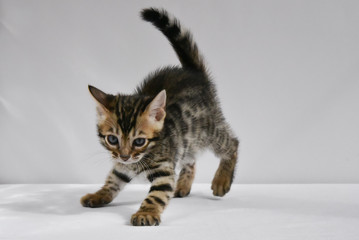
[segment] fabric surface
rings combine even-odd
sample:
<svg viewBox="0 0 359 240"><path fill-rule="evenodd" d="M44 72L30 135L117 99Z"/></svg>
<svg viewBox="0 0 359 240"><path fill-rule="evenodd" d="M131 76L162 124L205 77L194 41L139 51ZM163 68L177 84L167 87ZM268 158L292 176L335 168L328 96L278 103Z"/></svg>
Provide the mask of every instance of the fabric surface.
<svg viewBox="0 0 359 240"><path fill-rule="evenodd" d="M96 191L101 185L78 185L68 184L56 185L49 184L45 185L0 185L0 239L127 239L170 239L301 239L343 239L350 240L358 239L359 233L359 185L337 185L331 184L313 185L233 185L230 193L222 199L212 196L209 184L195 184L189 197L181 199L173 199L162 216L162 224L158 227L132 227L129 223L130 216L138 209L141 202L146 196L149 186L138 184L128 185L124 191L119 194L115 201L106 207L93 209L81 207L79 198L86 193Z"/></svg>

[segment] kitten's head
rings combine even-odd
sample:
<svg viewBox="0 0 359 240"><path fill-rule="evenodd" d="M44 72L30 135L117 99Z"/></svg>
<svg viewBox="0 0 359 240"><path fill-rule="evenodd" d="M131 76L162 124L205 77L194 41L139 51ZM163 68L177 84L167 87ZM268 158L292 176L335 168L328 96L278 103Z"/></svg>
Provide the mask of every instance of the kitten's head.
<svg viewBox="0 0 359 240"><path fill-rule="evenodd" d="M89 91L96 101L97 105L98 121L97 125L98 129L98 134L101 144L112 153L113 158L117 161L126 164L136 163L142 158L155 143L163 126L166 114L165 110L166 100L166 92L164 89L154 97L144 97L136 95L116 95L107 94L92 86L89 86Z"/></svg>

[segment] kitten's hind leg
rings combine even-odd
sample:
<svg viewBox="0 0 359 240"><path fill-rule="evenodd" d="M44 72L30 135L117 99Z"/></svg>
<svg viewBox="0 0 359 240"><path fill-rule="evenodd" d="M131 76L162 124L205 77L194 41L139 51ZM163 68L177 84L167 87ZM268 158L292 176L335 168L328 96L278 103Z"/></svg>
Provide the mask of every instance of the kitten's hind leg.
<svg viewBox="0 0 359 240"><path fill-rule="evenodd" d="M214 151L216 155L220 157L220 163L218 168L213 179L212 184L213 195L218 196L224 196L230 189L234 176L234 172L237 161L237 154L239 141L230 133L227 127L223 127L225 128L220 128L216 129L216 133L213 140L212 146Z"/></svg>
<svg viewBox="0 0 359 240"><path fill-rule="evenodd" d="M174 196L177 197L184 197L189 195L194 178L195 174L195 163L191 163L193 164L187 164L183 166L178 179Z"/></svg>
<svg viewBox="0 0 359 240"><path fill-rule="evenodd" d="M101 207L111 202L116 197L119 192L123 188L126 183L130 182L131 178L127 175L115 169L113 169L109 174L106 180L106 182L102 188L96 192L92 194L88 194L82 197L80 201L83 206L93 208L97 207Z"/></svg>

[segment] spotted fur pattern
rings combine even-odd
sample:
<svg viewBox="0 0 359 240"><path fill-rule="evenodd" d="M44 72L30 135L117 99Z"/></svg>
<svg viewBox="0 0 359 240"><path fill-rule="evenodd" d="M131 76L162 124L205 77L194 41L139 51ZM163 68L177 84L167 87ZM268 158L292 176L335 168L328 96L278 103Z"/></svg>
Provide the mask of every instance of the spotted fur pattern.
<svg viewBox="0 0 359 240"><path fill-rule="evenodd" d="M111 202L129 181L140 174L145 174L151 185L148 195L142 203L139 209L131 218L131 224L136 226L153 225L159 225L161 214L173 196L180 197L186 197L190 192L195 173L195 156L198 151L205 148L210 148L221 159L218 169L212 182L213 195L224 196L229 190L233 180L237 157L238 141L227 124L220 108L216 93L215 87L208 74L204 62L190 33L181 27L178 20L170 16L166 11L151 8L142 10L141 15L144 20L150 22L166 36L177 54L181 63L181 67L168 67L162 68L149 75L136 89L132 95L115 95L107 94L94 87L89 86L90 92L98 104L98 134L101 144L112 153L114 164L103 187L97 193L84 195L81 200L82 205L86 207L99 207ZM182 168L176 182L175 168L178 164ZM141 145L137 144L139 138L144 139Z"/></svg>

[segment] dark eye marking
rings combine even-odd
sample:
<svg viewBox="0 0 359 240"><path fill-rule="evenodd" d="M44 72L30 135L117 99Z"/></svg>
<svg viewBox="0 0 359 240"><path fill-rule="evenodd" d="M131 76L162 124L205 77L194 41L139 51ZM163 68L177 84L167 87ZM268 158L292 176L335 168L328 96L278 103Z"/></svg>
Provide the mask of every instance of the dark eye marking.
<svg viewBox="0 0 359 240"><path fill-rule="evenodd" d="M154 137L147 140L151 142L154 141L158 141L161 139L158 137Z"/></svg>

